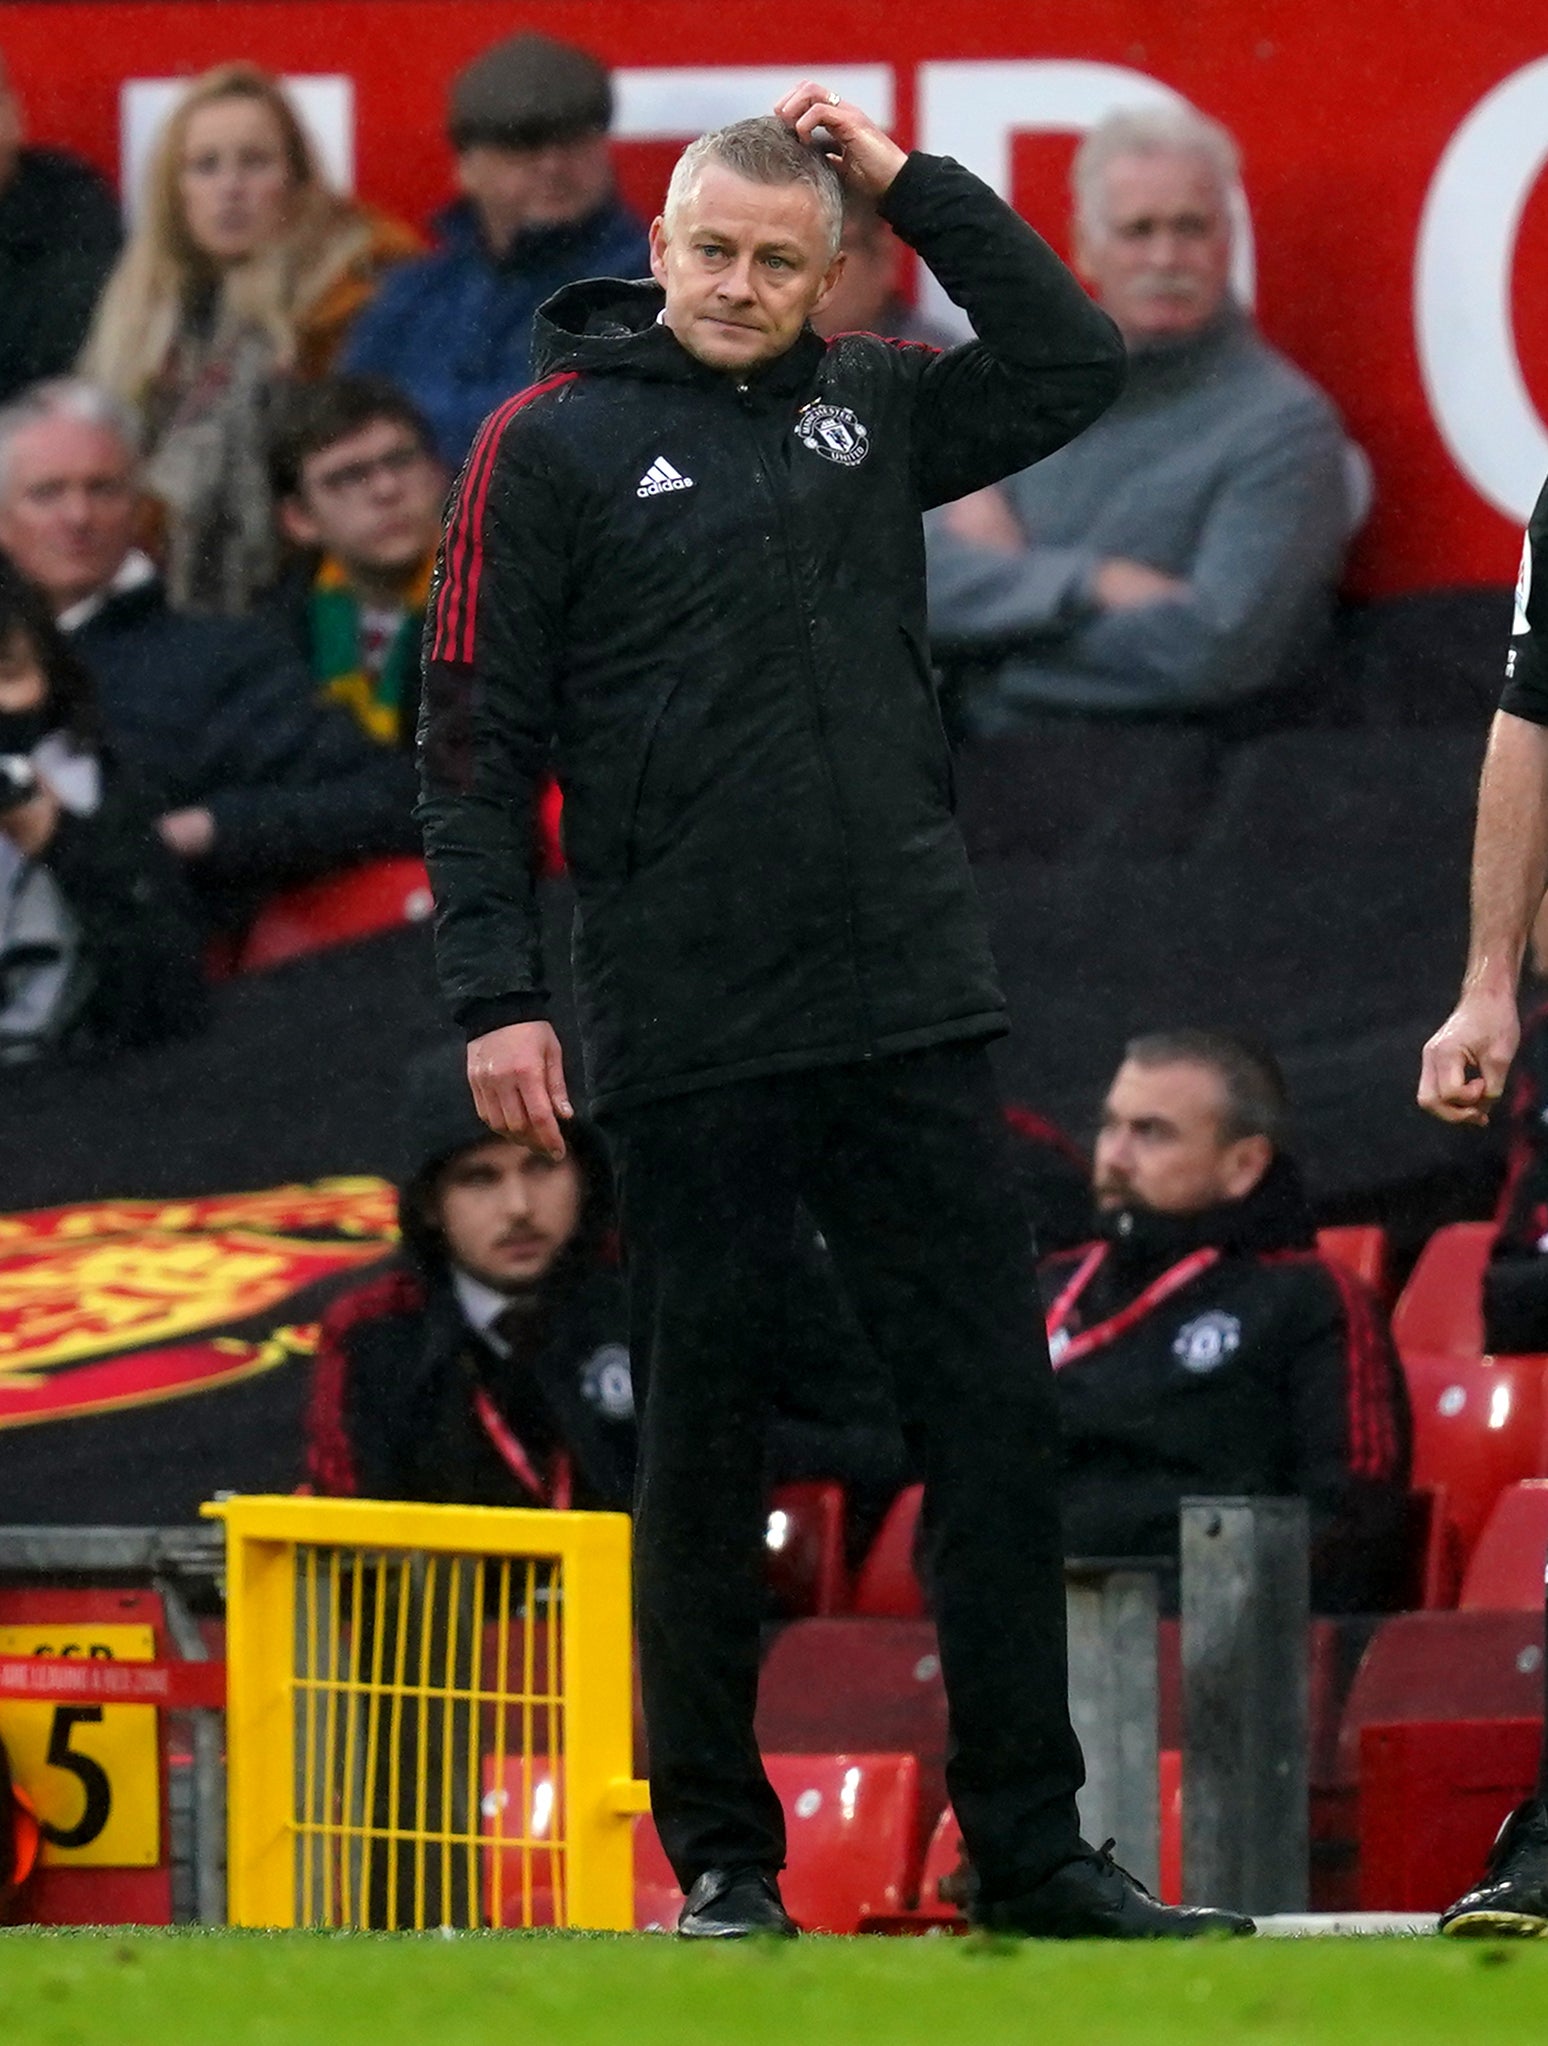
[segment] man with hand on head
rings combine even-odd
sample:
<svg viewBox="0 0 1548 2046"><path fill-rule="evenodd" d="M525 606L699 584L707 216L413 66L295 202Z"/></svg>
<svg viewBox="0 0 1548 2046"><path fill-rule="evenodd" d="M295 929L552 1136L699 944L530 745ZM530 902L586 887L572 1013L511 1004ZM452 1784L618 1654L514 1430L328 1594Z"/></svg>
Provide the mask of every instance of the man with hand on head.
<svg viewBox="0 0 1548 2046"><path fill-rule="evenodd" d="M1160 1905L1079 1838L1075 1801L1083 1770L1067 1707L1055 1405L1004 1122L985 1048L1006 1017L952 804L951 772L926 657L921 512L1045 455L1097 417L1122 382L1119 338L1050 249L980 181L949 160L906 154L859 109L806 82L767 117L703 136L679 160L652 235L653 283L583 283L552 299L539 319L535 385L486 422L454 494L427 631L421 801L443 987L468 1036L472 1089L487 1123L558 1156L570 1102L545 994L529 847L531 808L553 752L577 897L576 966L592 1096L615 1162L630 1282L631 1354L643 1404L635 1547L638 1625L654 1816L687 1899L679 1931L708 1939L794 1931L778 1897L785 1828L755 1745L767 1360L749 1352L747 1327L776 1328L803 1201L893 1385L910 1445L922 1461L942 1653L954 1726L951 1793L981 1884L976 1913L984 1925L1049 1936L1164 1937L1249 1923ZM967 310L980 339L944 355L855 334L824 344L808 324L839 277L844 185L869 197Z"/></svg>
<svg viewBox="0 0 1548 2046"><path fill-rule="evenodd" d="M1450 1016L1423 1048L1419 1105L1446 1122L1485 1127L1499 1103L1521 1038L1518 993L1523 957L1548 884L1548 489L1544 485L1525 534L1505 684L1489 738L1479 794L1471 883L1471 938L1459 1001ZM1441 1916L1440 1931L1459 1937L1548 1936L1548 1733L1546 1727L1535 1794L1506 1816L1481 1880Z"/></svg>

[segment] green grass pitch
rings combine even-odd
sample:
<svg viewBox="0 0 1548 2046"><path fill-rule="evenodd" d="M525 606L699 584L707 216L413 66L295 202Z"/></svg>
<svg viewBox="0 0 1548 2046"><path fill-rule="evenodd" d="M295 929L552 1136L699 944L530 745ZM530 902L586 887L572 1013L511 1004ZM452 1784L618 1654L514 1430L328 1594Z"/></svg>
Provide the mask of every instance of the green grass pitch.
<svg viewBox="0 0 1548 2046"><path fill-rule="evenodd" d="M1426 2046L1429 2041L1548 2042L1548 1944L1462 1945L1431 1939L1328 1939L1134 1947L853 1939L700 1951L659 1936L428 1936L12 1931L0 1934L0 2039L7 2046L465 2046L850 2046L1031 2046L1206 2045L1351 2041L1363 2046Z"/></svg>

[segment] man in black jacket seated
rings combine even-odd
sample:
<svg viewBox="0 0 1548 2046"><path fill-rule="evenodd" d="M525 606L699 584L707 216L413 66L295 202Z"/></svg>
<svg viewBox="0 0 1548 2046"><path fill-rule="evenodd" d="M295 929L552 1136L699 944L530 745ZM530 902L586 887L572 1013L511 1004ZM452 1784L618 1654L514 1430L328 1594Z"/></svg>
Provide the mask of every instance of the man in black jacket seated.
<svg viewBox="0 0 1548 2046"><path fill-rule="evenodd" d="M302 659L275 632L254 622L173 613L152 563L134 544L142 512L131 421L108 395L75 380L59 380L36 387L0 411L0 547L46 595L93 677L106 734L160 801L162 837L181 859L214 923L239 926L264 891L377 855L415 851L412 764L402 752L372 745L343 708L321 703Z"/></svg>
<svg viewBox="0 0 1548 2046"><path fill-rule="evenodd" d="M540 317L536 386L485 423L454 494L427 631L421 797L443 987L469 1039L469 1078L489 1126L558 1156L569 1102L543 982L530 853L532 812L553 743L578 906L577 973L593 1092L618 1172L636 1374L645 1387L635 1549L641 1668L657 1829L688 1897L678 1930L693 1938L793 1932L777 1892L785 1825L754 1741L767 1373L746 1332L775 1326L804 1201L894 1387L910 1447L923 1458L938 1621L953 1723L952 1797L980 1882L980 1920L1023 1934L1156 1937L1248 1923L1160 1906L1079 1837L1075 1799L1083 1768L1068 1712L1053 1390L1039 1332L1029 1244L986 1044L1007 1021L952 804L951 773L924 646L922 510L1026 465L1079 432L1113 397L1122 375L1118 336L1046 245L977 179L948 160L906 155L856 107L808 82L767 118L705 136L680 159L652 236L654 283L591 282L559 294ZM843 187L835 166L937 273L981 338L945 355L854 334L825 344L806 323L839 276Z"/></svg>
<svg viewBox="0 0 1548 2046"><path fill-rule="evenodd" d="M1319 1257L1297 1168L1278 1147L1287 1103L1273 1058L1224 1033L1185 1030L1133 1039L1107 1097L1095 1153L1094 1186L1102 1225L1096 1242L1047 1260L1041 1272L1063 1429L1065 1544L1072 1556L1177 1556L1179 1501L1186 1495L1304 1495L1311 1515L1313 1605L1322 1612L1380 1610L1392 1602L1402 1561L1410 1428L1402 1378L1380 1310L1358 1281Z"/></svg>

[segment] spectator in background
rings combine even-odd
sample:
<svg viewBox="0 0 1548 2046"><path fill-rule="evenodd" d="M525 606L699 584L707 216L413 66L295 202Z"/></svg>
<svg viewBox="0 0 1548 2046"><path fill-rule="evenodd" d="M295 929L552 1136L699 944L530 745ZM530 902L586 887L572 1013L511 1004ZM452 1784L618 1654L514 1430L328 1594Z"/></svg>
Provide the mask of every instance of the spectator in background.
<svg viewBox="0 0 1548 2046"><path fill-rule="evenodd" d="M60 150L24 146L25 119L13 86L0 64L0 403L34 381L68 371L79 352L123 239L118 205L106 181L86 163Z"/></svg>
<svg viewBox="0 0 1548 2046"><path fill-rule="evenodd" d="M32 1067L42 1058L110 1052L192 1033L205 1017L198 921L177 863L156 833L153 808L101 738L90 679L53 620L47 599L9 568L0 568L0 1068Z"/></svg>
<svg viewBox="0 0 1548 2046"><path fill-rule="evenodd" d="M415 850L413 765L406 755L369 744L344 709L319 703L305 665L272 631L255 621L183 616L172 610L154 565L134 544L141 511L131 415L108 394L80 382L56 379L0 409L0 549L44 594L96 685L104 731L121 757L139 771L158 806L160 836L184 864L208 915L224 928L241 924L264 890L377 855Z"/></svg>
<svg viewBox="0 0 1548 2046"><path fill-rule="evenodd" d="M409 230L331 190L304 128L278 80L253 65L231 63L194 81L165 124L150 165L137 224L101 305L82 364L85 374L141 411L145 422L146 488L166 507L166 578L174 607L240 614L275 575L278 557L267 471L267 444L275 405L286 384L319 376L331 366L347 324L374 293L385 270L422 246Z"/></svg>
<svg viewBox="0 0 1548 2046"><path fill-rule="evenodd" d="M1290 684L1322 639L1356 510L1350 478L1354 461L1329 400L1263 339L1230 290L1231 204L1239 184L1238 152L1225 130L1188 108L1117 112L1088 133L1073 168L1077 264L1125 336L1130 365L1126 391L1092 427L1033 469L936 515L930 542L930 623L940 653L975 668L965 708L971 725L990 733L1024 729L1048 708L1112 716L1212 712Z"/></svg>
<svg viewBox="0 0 1548 2046"><path fill-rule="evenodd" d="M417 723L420 640L437 547L447 478L435 455L430 426L412 402L381 378L339 375L298 392L281 419L271 450L270 479L284 536L303 553L301 562L275 590L269 610L275 622L297 646L322 694L349 710L368 737L381 744L412 747Z"/></svg>
<svg viewBox="0 0 1548 2046"><path fill-rule="evenodd" d="M412 1167L399 1199L403 1250L388 1271L338 1298L324 1317L308 1420L307 1473L319 1492L432 1502L626 1510L631 1500L635 1439L624 1292L612 1243L611 1185L601 1141L585 1122L571 1123L569 1154L557 1162L489 1132L473 1108L460 1045L429 1051L411 1067L406 1114Z"/></svg>
<svg viewBox="0 0 1548 2046"><path fill-rule="evenodd" d="M1177 1557L1179 1501L1186 1495L1304 1495L1311 1515L1313 1604L1323 1612L1383 1610L1396 1594L1403 1555L1410 1427L1401 1374L1379 1309L1356 1280L1320 1259L1299 1173L1280 1145L1286 1107L1283 1081L1272 1058L1223 1033L1186 1030L1133 1039L1107 1097L1093 1165L1100 1234L1095 1242L1045 1262L1043 1285L1063 1434L1065 1542L1070 1555Z"/></svg>
<svg viewBox="0 0 1548 2046"><path fill-rule="evenodd" d="M847 192L841 246L845 261L837 282L811 323L824 338L861 331L947 350L959 339L920 314L903 295L901 279L905 251L873 202L863 196Z"/></svg>
<svg viewBox="0 0 1548 2046"><path fill-rule="evenodd" d="M540 304L564 285L595 277L643 277L650 266L644 227L617 197L608 143L614 96L607 70L588 53L538 34L521 34L490 48L459 74L451 89L447 127L462 196L437 219L438 250L395 275L352 330L344 366L385 376L410 394L432 422L440 454L451 470L459 469L482 419L531 380L531 324Z"/></svg>

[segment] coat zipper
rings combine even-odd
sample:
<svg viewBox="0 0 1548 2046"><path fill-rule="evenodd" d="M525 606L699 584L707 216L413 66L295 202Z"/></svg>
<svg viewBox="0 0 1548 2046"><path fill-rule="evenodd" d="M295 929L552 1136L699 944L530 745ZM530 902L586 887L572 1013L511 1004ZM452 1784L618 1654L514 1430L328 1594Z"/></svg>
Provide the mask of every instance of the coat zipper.
<svg viewBox="0 0 1548 2046"><path fill-rule="evenodd" d="M736 387L760 472L774 504L782 536L785 567L795 613L799 621L811 720L828 789L840 847L844 884L844 924L854 992L861 1023L865 1058L874 1056L875 1033L860 967L854 921L855 885L848 830L834 770L824 721L809 620L797 577L785 492L770 469L757 427L747 384L742 381Z"/></svg>

